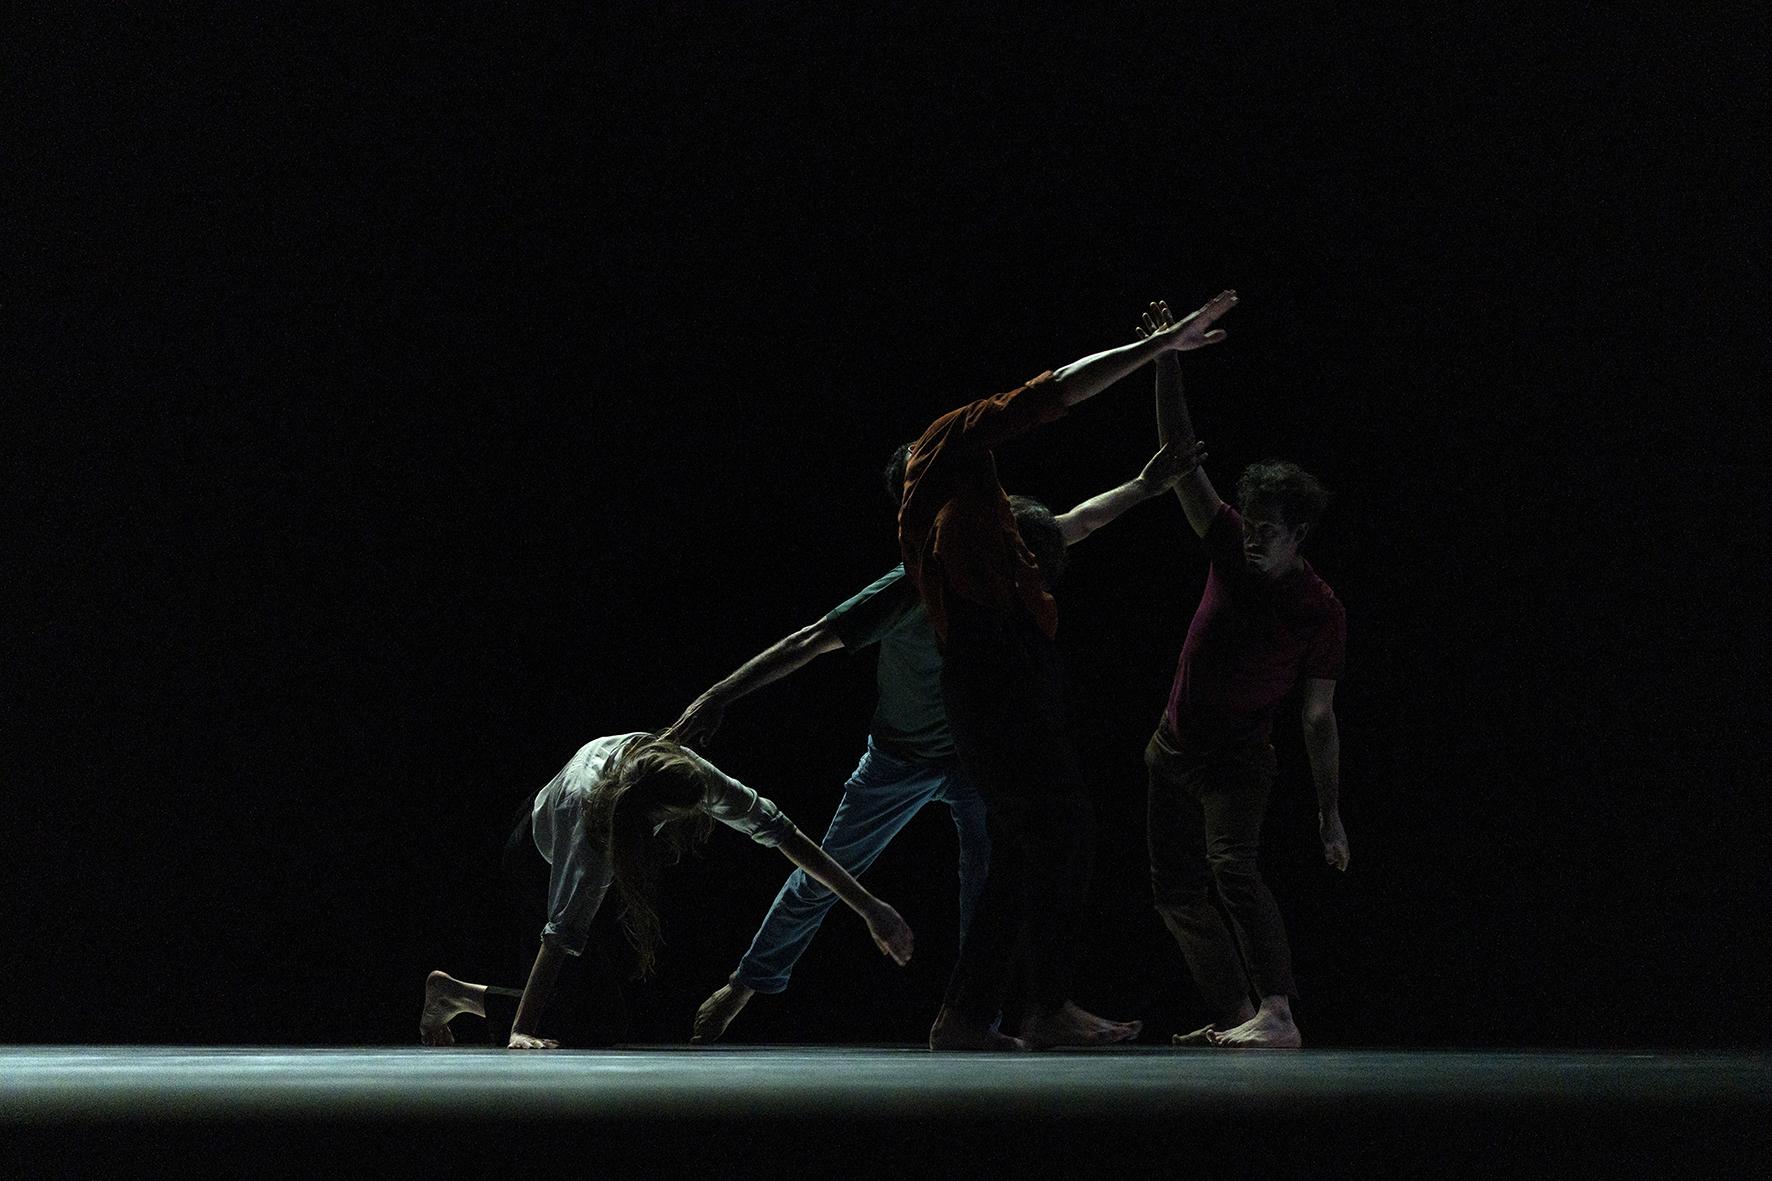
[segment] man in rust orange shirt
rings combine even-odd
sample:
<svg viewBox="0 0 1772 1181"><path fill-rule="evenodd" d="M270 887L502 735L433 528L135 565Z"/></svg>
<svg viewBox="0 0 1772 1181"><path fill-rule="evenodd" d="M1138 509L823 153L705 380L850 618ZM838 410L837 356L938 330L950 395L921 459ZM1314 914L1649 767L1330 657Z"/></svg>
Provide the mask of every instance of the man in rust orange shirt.
<svg viewBox="0 0 1772 1181"><path fill-rule="evenodd" d="M1225 335L1211 326L1236 304L1235 292L1225 291L1191 315L1135 343L1083 358L1005 393L970 403L938 418L911 447L899 515L900 549L943 650L942 690L957 752L986 801L993 852L992 867L929 1038L931 1049L1015 1049L1108 1044L1137 1036L1139 1025L1107 1021L1078 1008L1069 997L1077 929L1091 870L1093 814L1071 744L1054 649L1057 611L1034 556L1018 533L1009 501L997 479L993 450L998 444L1057 417L1160 356L1215 343ZM1025 957L1030 1002L1018 1038L992 1030L1018 948Z"/></svg>

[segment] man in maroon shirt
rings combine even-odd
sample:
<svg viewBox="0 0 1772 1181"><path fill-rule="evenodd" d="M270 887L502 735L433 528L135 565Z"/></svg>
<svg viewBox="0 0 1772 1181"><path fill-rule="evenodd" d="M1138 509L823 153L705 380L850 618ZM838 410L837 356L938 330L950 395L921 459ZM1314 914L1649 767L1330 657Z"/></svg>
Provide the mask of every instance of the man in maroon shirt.
<svg viewBox="0 0 1772 1181"><path fill-rule="evenodd" d="M1018 533L1008 499L997 480L993 451L998 444L1046 422L1160 356L1217 343L1225 334L1210 327L1237 302L1228 290L1179 323L1167 323L1134 344L1086 357L1006 393L970 403L937 419L913 445L907 464L899 517L901 552L943 651L942 693L957 753L986 802L993 862L929 1040L932 1049L1015 1049L1112 1043L1135 1036L1140 1026L1103 1020L1078 1008L1068 996L1080 916L1091 870L1093 814L1067 733L1068 723L1053 645L1058 613L1035 558ZM1027 969L1030 1006L1017 1039L992 1030L1018 946Z"/></svg>
<svg viewBox="0 0 1772 1181"><path fill-rule="evenodd" d="M1224 503L1198 465L1174 486L1191 527L1204 542L1211 564L1206 587L1193 617L1163 719L1145 751L1149 772L1148 835L1155 906L1182 948L1195 981L1216 1018L1212 1026L1174 1038L1175 1043L1292 1048L1302 1044L1290 1007L1296 992L1283 922L1257 867L1261 826L1277 760L1269 738L1277 706L1303 681L1303 731L1318 798L1320 835L1327 865L1345 871L1350 852L1338 808L1338 732L1331 699L1343 665L1346 614L1333 592L1298 551L1325 506L1326 494L1316 479L1293 464L1272 461L1248 467L1238 484L1238 508ZM1164 445L1196 448L1174 352L1156 357L1157 416ZM1170 330L1168 307L1156 302L1144 316L1143 338Z"/></svg>

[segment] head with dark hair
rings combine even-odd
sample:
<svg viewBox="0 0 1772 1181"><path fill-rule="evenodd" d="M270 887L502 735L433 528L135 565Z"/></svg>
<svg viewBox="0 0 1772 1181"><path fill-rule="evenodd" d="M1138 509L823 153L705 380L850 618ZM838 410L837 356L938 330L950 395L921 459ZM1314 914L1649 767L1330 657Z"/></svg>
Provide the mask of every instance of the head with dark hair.
<svg viewBox="0 0 1772 1181"><path fill-rule="evenodd" d="M907 442L898 446L893 452L883 473L886 492L893 505L896 506L902 503L905 477L909 456L915 443Z"/></svg>
<svg viewBox="0 0 1772 1181"><path fill-rule="evenodd" d="M710 772L678 743L665 736L644 735L629 742L607 766L585 799L587 840L608 850L620 906L620 921L638 956L638 975L647 976L654 970L661 932L656 881L660 868L678 862L686 851L708 839L713 822L702 809Z"/></svg>
<svg viewBox="0 0 1772 1181"><path fill-rule="evenodd" d="M1315 477L1291 462L1270 459L1245 468L1236 488L1239 512L1243 518L1244 552L1250 564L1270 576L1284 573L1299 565L1297 552L1307 532L1317 524L1327 504L1328 492Z"/></svg>
<svg viewBox="0 0 1772 1181"><path fill-rule="evenodd" d="M1034 498L1023 496L1011 496L1009 500L1019 534L1035 558L1045 580L1046 588L1049 592L1055 589L1064 572L1069 557L1061 529L1049 508Z"/></svg>

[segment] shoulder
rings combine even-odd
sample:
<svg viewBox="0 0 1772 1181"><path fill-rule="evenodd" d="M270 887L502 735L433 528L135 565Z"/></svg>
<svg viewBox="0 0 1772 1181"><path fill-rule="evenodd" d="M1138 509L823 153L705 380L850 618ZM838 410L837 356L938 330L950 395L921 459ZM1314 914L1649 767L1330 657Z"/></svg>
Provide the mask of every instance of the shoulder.
<svg viewBox="0 0 1772 1181"><path fill-rule="evenodd" d="M1301 587L1301 598L1310 609L1326 622L1345 626L1346 614L1345 607L1331 586L1307 564L1305 578Z"/></svg>
<svg viewBox="0 0 1772 1181"><path fill-rule="evenodd" d="M1201 539L1208 555L1214 561L1225 562L1237 567L1241 567L1242 545L1242 517L1236 508L1228 502L1221 501L1218 508Z"/></svg>
<svg viewBox="0 0 1772 1181"><path fill-rule="evenodd" d="M632 740L644 736L644 732L632 732L595 738L581 746L562 770L569 791L582 792L590 788L615 756Z"/></svg>
<svg viewBox="0 0 1772 1181"><path fill-rule="evenodd" d="M827 613L823 622L834 630L845 647L854 648L876 641L908 612L920 605L917 595L902 563Z"/></svg>
<svg viewBox="0 0 1772 1181"><path fill-rule="evenodd" d="M630 742L646 736L646 732L629 732L592 739L581 748L574 760L596 770L600 770Z"/></svg>

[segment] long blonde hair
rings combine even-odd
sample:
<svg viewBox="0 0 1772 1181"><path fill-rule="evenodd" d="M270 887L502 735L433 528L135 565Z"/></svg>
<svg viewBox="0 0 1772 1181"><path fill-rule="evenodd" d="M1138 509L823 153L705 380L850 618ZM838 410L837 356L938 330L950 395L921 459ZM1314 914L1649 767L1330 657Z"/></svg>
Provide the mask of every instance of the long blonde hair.
<svg viewBox="0 0 1772 1181"><path fill-rule="evenodd" d="M709 771L667 732L633 738L611 759L585 799L587 839L608 849L619 903L619 920L638 957L636 976L645 977L655 970L657 946L662 942L657 883L659 871L708 838L714 822L701 808L709 787Z"/></svg>

